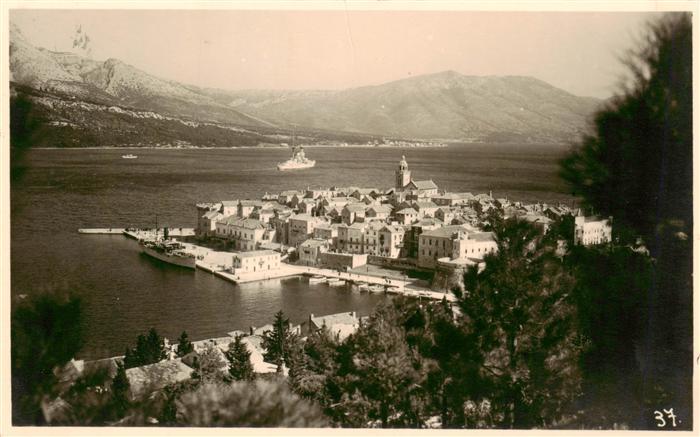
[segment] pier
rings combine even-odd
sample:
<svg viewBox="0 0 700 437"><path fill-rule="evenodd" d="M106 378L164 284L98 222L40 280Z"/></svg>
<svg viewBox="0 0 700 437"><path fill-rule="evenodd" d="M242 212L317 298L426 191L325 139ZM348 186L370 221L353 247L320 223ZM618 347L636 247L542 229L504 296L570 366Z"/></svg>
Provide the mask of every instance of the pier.
<svg viewBox="0 0 700 437"><path fill-rule="evenodd" d="M123 228L92 228L88 229L78 229L78 232L82 234L107 235L122 234L126 231Z"/></svg>

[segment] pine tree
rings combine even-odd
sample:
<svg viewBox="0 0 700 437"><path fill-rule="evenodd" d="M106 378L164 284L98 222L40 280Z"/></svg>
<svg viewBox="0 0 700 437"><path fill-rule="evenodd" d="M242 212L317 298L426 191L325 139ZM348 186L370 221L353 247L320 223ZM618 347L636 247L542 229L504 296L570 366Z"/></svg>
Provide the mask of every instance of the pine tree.
<svg viewBox="0 0 700 437"><path fill-rule="evenodd" d="M540 231L528 223L509 218L497 232L498 253L485 258L486 265L482 272L474 268L465 273L465 291L459 301L462 316L460 326L466 338L465 359L478 367L478 384L473 387L474 400L488 400L491 422L485 426L519 428L547 425L559 419L563 410L578 395L581 377L579 369L580 349L577 344L578 332L578 321L572 292L574 281L555 254L555 247L545 243Z"/></svg>
<svg viewBox="0 0 700 437"><path fill-rule="evenodd" d="M203 381L223 380L224 375L222 371L226 364L222 359L220 351L214 343L208 342L203 350L198 354L198 358L195 362L195 372L193 372L193 378Z"/></svg>
<svg viewBox="0 0 700 437"><path fill-rule="evenodd" d="M166 358L167 354L164 343L164 338L159 335L155 329L156 328L150 328L146 341L146 348L147 352L145 357L147 362L146 364L156 363Z"/></svg>
<svg viewBox="0 0 700 437"><path fill-rule="evenodd" d="M194 346L189 339L186 331L183 331L178 341L177 352L177 357L182 357L190 353L194 350Z"/></svg>
<svg viewBox="0 0 700 437"><path fill-rule="evenodd" d="M247 347L241 340L241 336L236 336L233 342L230 343L228 351L225 353L226 357L229 362L229 375L234 381L243 380L250 380L254 379L254 371L250 359L251 353L247 348Z"/></svg>
<svg viewBox="0 0 700 437"><path fill-rule="evenodd" d="M124 363L117 363L117 371L111 385L112 400L117 416L122 417L129 407L129 403L128 394L130 386L126 373L126 368Z"/></svg>
<svg viewBox="0 0 700 437"><path fill-rule="evenodd" d="M290 362L292 346L299 341L298 336L292 332L289 320L284 317L284 313L280 310L275 315L275 319L273 323L273 330L264 332L262 344L266 351L264 355L265 361L275 364L280 367L284 361Z"/></svg>
<svg viewBox="0 0 700 437"><path fill-rule="evenodd" d="M417 351L409 346L406 340L405 332L401 325L401 316L393 306L387 306L374 313L366 324L362 325L339 349L339 366L337 374L333 379L338 388L339 399L331 410L331 414L345 426L360 427L367 426L369 422L376 421L383 427L420 427L425 419L421 411L426 395L424 388L426 370Z"/></svg>

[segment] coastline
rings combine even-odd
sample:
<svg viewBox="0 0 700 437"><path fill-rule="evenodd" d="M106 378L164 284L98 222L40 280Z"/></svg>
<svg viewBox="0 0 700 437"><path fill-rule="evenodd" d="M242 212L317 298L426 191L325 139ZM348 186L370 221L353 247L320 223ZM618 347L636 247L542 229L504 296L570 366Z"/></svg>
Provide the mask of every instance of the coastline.
<svg viewBox="0 0 700 437"><path fill-rule="evenodd" d="M259 150L264 149L289 149L289 146L244 146L222 147L178 147L156 146L102 146L100 147L33 147L34 150L140 150L138 149L149 150L161 149L166 150L217 150L240 149L255 149ZM301 145L305 148L395 148L399 149L412 148L423 148L427 149L436 148L445 148L449 145L404 146L382 145L365 145L360 144L356 145ZM466 143L469 144L480 144L478 143Z"/></svg>

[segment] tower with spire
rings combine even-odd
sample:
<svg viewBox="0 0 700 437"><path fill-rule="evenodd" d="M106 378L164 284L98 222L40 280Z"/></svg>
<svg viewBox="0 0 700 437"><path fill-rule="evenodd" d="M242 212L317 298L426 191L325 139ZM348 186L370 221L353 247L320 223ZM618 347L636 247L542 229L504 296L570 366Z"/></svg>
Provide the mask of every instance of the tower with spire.
<svg viewBox="0 0 700 437"><path fill-rule="evenodd" d="M405 156L402 156L399 166L395 173L395 182L396 180L395 187L397 189L402 189L406 186L411 182L411 173L408 169L408 165L406 161Z"/></svg>

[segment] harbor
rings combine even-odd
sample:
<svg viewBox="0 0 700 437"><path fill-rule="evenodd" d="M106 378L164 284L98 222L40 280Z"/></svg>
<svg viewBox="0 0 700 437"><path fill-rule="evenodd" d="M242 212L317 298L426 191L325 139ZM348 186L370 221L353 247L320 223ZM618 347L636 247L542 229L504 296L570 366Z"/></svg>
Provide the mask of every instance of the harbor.
<svg viewBox="0 0 700 437"><path fill-rule="evenodd" d="M445 299L450 302L455 301L455 296L449 293L437 292L428 288L417 285L412 281L367 274L363 274L309 266L302 266L282 262L277 270L272 271L237 274L231 273L232 261L234 253L214 250L206 247L190 243L180 242L182 250L196 258L195 265L197 269L211 274L226 281L236 284L243 284L261 281L301 276L309 278L322 277L321 283L328 283L333 280L343 281L342 285L360 285L365 284L368 288L362 287L360 291L369 291L370 287L374 286L374 290L408 297L440 300ZM146 230L121 228L81 228L77 232L88 235L123 235L128 238L140 241L151 241L156 239L157 231L150 229ZM194 235L194 228L180 228L167 231L170 237L185 237Z"/></svg>

